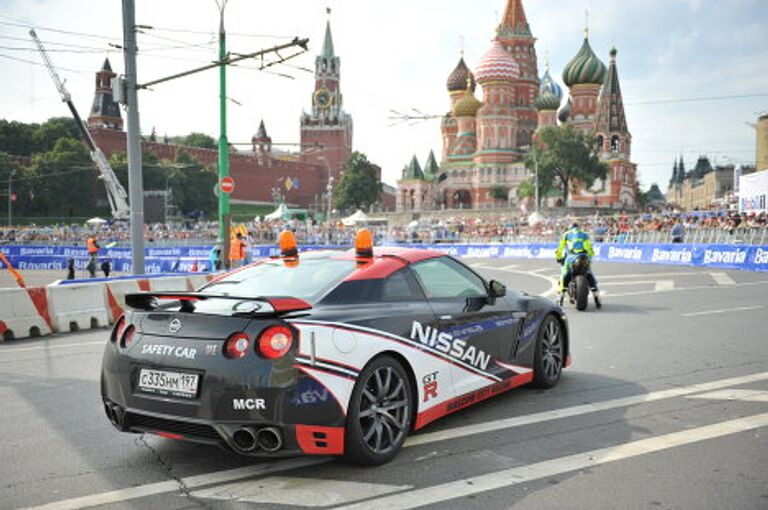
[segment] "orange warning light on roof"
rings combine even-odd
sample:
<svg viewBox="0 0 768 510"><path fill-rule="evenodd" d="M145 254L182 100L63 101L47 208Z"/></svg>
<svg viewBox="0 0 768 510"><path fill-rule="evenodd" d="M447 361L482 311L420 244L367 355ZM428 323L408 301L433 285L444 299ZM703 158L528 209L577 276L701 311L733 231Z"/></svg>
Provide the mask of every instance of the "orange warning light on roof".
<svg viewBox="0 0 768 510"><path fill-rule="evenodd" d="M281 253L281 257L298 257L297 241L292 231L288 230L283 230L279 235L278 239L278 243Z"/></svg>
<svg viewBox="0 0 768 510"><path fill-rule="evenodd" d="M355 249L357 257L366 258L373 258L373 237L371 233L368 229L360 229L357 233L355 240Z"/></svg>

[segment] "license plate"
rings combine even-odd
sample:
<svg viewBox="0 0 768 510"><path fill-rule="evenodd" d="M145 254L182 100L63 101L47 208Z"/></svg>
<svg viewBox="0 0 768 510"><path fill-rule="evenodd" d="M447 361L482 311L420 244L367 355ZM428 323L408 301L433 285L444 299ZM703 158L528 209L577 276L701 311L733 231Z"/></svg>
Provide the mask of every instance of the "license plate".
<svg viewBox="0 0 768 510"><path fill-rule="evenodd" d="M150 369L141 369L139 375L139 380L138 385L139 389L145 392L167 395L185 398L195 398L197 394L199 375Z"/></svg>

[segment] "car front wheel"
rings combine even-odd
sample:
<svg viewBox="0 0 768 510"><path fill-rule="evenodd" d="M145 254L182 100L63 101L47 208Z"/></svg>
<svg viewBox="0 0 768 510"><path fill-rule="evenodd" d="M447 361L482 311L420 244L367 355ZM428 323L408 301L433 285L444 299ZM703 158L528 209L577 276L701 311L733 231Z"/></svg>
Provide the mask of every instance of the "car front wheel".
<svg viewBox="0 0 768 510"><path fill-rule="evenodd" d="M410 381L402 365L389 355L377 358L366 367L360 375L353 390L347 416L344 459L357 464L376 465L386 463L392 459L401 448L410 429L413 409L413 399Z"/></svg>

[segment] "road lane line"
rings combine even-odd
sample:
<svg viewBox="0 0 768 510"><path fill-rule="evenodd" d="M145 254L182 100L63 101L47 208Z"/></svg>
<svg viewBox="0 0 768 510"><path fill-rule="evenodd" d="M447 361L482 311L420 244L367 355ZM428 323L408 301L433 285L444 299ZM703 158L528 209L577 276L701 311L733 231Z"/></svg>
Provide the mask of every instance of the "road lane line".
<svg viewBox="0 0 768 510"><path fill-rule="evenodd" d="M661 292L670 291L674 289L674 280L659 280L655 282L654 291L657 292Z"/></svg>
<svg viewBox="0 0 768 510"><path fill-rule="evenodd" d="M181 485L175 480L169 480L145 485L126 488L53 502L35 507L29 507L23 510L77 510L96 506L122 502L155 495L178 491ZM290 459L268 464L238 468L181 478L181 482L188 489L253 477L297 469L328 462L330 459L326 457Z"/></svg>
<svg viewBox="0 0 768 510"><path fill-rule="evenodd" d="M730 400L735 400L755 402L768 402L768 391L752 390L728 389L697 395L693 395L686 398L703 399Z"/></svg>
<svg viewBox="0 0 768 510"><path fill-rule="evenodd" d="M316 478L272 476L254 481L243 481L194 491L190 495L194 498L212 499L248 503L310 507L324 507L347 504L371 498L414 489L414 485L390 485L351 481Z"/></svg>
<svg viewBox="0 0 768 510"><path fill-rule="evenodd" d="M723 272L710 272L709 274L718 285L729 286L736 285L736 283L727 273Z"/></svg>
<svg viewBox="0 0 768 510"><path fill-rule="evenodd" d="M705 285L707 286L696 286L677 288L661 292L673 292L697 290L722 290L724 289L720 286ZM614 297L622 297L642 295L659 293L654 290L652 291L642 291L611 294ZM749 282L744 282L729 286L731 288L759 285L764 285L768 284L768 280L761 280L763 281Z"/></svg>
<svg viewBox="0 0 768 510"><path fill-rule="evenodd" d="M423 433L410 437L403 446L409 447L537 423L607 410L704 392L709 392L733 386L768 380L768 371L748 375L714 381L600 402L580 405L561 409L447 429L431 433ZM74 510L178 491L179 485L174 481L164 481L145 485L121 489L64 500L30 508L27 510ZM286 460L264 465L201 474L180 479L187 488L218 484L320 464L332 460L326 457L309 457Z"/></svg>
<svg viewBox="0 0 768 510"><path fill-rule="evenodd" d="M40 350L59 349L81 346L96 345L104 346L106 344L106 340L99 340L101 341L84 342L64 344L51 345L17 348L0 348L0 355L12 352L19 352Z"/></svg>
<svg viewBox="0 0 768 510"><path fill-rule="evenodd" d="M600 280L612 279L635 278L642 278L662 276L684 276L703 275L707 273L700 271L696 272L669 272L647 273L621 274L614 274L600 275Z"/></svg>
<svg viewBox="0 0 768 510"><path fill-rule="evenodd" d="M548 411L462 426L429 433L418 434L409 438L403 446L407 447L460 438L472 435L539 423L547 421L597 412L662 400L722 389L733 386L768 380L768 371L754 374L665 390L604 401L585 404Z"/></svg>
<svg viewBox="0 0 768 510"><path fill-rule="evenodd" d="M680 315L686 317L692 317L706 315L726 313L730 312L745 311L754 310L763 308L763 305L758 305L754 306L749 306L739 307L724 309L711 310L696 312L686 313Z"/></svg>
<svg viewBox="0 0 768 510"><path fill-rule="evenodd" d="M648 454L762 428L768 426L768 412L695 428L585 452L550 460L499 471L479 476L457 480L437 485L336 508L334 510L405 510L456 499L488 491L509 487L536 480Z"/></svg>

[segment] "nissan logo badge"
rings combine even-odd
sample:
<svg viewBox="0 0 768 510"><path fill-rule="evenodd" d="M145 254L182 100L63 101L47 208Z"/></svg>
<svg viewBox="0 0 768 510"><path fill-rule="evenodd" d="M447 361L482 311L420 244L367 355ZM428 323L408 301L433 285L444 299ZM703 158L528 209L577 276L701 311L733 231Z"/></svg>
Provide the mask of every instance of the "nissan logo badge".
<svg viewBox="0 0 768 510"><path fill-rule="evenodd" d="M172 333L176 333L181 329L182 325L180 320L176 318L169 323L169 331Z"/></svg>

